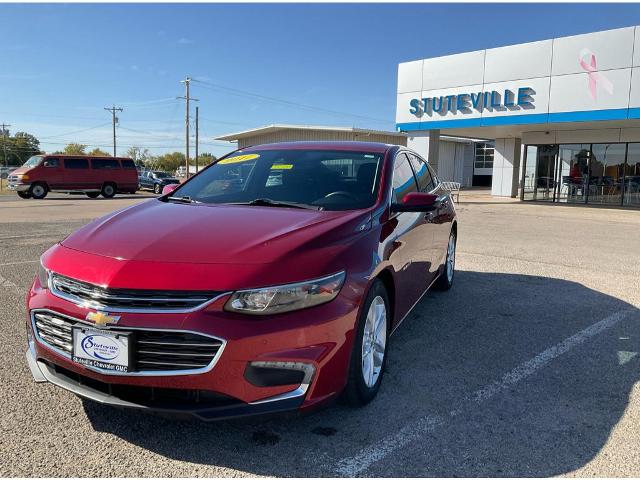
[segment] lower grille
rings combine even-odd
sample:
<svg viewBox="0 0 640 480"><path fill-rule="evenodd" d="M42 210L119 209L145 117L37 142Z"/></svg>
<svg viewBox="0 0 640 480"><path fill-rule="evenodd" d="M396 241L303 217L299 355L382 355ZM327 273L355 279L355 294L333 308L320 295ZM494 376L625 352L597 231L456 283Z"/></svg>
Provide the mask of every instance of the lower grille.
<svg viewBox="0 0 640 480"><path fill-rule="evenodd" d="M194 408L212 408L243 404L238 400L220 393L204 390L160 388L107 383L84 376L78 374L62 367L46 362L50 367L54 369L57 374L64 376L80 385L84 385L98 391L118 398L127 401L153 408L181 409L188 410Z"/></svg>
<svg viewBox="0 0 640 480"><path fill-rule="evenodd" d="M207 369L211 368L224 344L223 340L191 332L166 330L131 329L124 327L111 327L105 330L114 330L124 333L128 332L132 333L129 347L132 351L133 365L131 374L178 374L201 373ZM69 358L72 353L72 326L95 326L84 322L49 311L34 311L32 315L34 329L37 336L42 343L57 350Z"/></svg>

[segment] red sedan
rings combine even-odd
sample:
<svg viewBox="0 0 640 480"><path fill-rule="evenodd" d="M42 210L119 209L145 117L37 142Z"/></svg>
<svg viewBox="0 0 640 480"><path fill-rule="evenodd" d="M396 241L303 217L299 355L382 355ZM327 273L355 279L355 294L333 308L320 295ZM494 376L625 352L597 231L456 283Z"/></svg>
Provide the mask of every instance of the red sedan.
<svg viewBox="0 0 640 480"><path fill-rule="evenodd" d="M401 146L351 142L268 144L233 152L181 185L165 187L164 196L112 213L85 226L45 252L27 299L28 363L36 381L48 381L88 399L117 406L192 415L207 420L294 409L309 409L342 395L350 404L361 405L372 400L380 387L385 367L388 337L429 288L450 289L454 276L457 223L453 203L429 165L417 154Z"/></svg>

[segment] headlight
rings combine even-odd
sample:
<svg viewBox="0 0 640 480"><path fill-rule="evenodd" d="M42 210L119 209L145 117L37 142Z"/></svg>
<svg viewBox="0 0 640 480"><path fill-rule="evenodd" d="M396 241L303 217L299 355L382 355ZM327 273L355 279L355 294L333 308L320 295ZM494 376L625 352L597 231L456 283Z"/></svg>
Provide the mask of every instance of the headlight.
<svg viewBox="0 0 640 480"><path fill-rule="evenodd" d="M39 263L38 269L38 273L37 273L40 284L43 289L48 289L49 272L42 264L41 260Z"/></svg>
<svg viewBox="0 0 640 480"><path fill-rule="evenodd" d="M257 315L266 315L291 311L311 307L331 301L337 296L344 282L346 272L342 271L336 274L318 279L297 283L251 290L236 291L227 302L224 307L227 311Z"/></svg>

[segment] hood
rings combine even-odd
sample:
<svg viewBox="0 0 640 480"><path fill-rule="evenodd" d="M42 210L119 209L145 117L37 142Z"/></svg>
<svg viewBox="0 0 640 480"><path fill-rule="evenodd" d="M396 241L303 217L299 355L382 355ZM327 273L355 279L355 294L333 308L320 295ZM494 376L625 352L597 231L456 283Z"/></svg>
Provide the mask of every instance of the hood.
<svg viewBox="0 0 640 480"><path fill-rule="evenodd" d="M33 167L29 167L21 166L9 173L9 176L14 175L16 175L28 173L32 170Z"/></svg>
<svg viewBox="0 0 640 480"><path fill-rule="evenodd" d="M331 212L311 210L270 207L231 205L215 205L168 203L154 199L114 213L90 223L63 240L62 245L78 251L123 260L154 262L213 264L254 264L269 263L284 258L290 261L294 258L302 258L315 251L339 250L347 243L349 238L364 230L369 217L366 211Z"/></svg>

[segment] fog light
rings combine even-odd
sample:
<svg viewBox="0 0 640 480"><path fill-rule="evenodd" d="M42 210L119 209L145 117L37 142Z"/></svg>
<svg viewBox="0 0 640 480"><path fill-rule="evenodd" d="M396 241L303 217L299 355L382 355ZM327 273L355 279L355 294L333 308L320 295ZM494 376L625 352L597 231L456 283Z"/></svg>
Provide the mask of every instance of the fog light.
<svg viewBox="0 0 640 480"><path fill-rule="evenodd" d="M244 376L247 381L253 385L260 387L269 387L289 385L309 385L315 372L315 368L312 364L297 362L265 361L255 361L247 365Z"/></svg>

